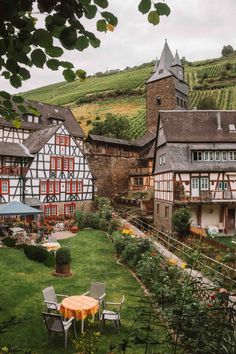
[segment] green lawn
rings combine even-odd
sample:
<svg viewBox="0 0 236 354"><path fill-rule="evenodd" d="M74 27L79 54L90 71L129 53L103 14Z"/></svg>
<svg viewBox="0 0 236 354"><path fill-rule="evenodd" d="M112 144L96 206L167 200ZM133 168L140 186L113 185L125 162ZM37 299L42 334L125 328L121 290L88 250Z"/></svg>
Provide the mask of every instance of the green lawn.
<svg viewBox="0 0 236 354"><path fill-rule="evenodd" d="M236 248L236 243L231 242L234 241L236 242L236 236L230 236L224 235L226 236L216 236L215 235L214 240L225 245L229 248Z"/></svg>
<svg viewBox="0 0 236 354"><path fill-rule="evenodd" d="M90 281L102 281L106 283L107 300L119 301L123 293L125 294L125 305L122 312L122 329L120 335L116 333L112 323L107 323L99 340L99 354L105 354L110 344L119 341L126 336L132 323L138 301L142 293L139 285L130 273L127 268L117 263L113 245L102 231L88 230L80 233L73 238L61 241L61 244L69 246L71 250L73 260L72 265L73 276L69 278L57 278L51 275L52 269L26 258L23 252L14 249L0 248L1 287L0 292L0 321L6 320L13 316L20 318L27 317L24 322L13 326L10 331L0 336L0 348L7 345L33 349L39 354L72 353L76 352L71 342L72 330L69 339L67 352L63 348L63 338L59 336L54 337L49 344L47 334L42 320L41 313L43 309L41 290L47 286L54 285L56 292L72 295L81 294L88 289ZM159 339L167 337L165 330L159 328L157 332ZM137 354L145 352L141 346L127 352ZM170 351L166 343L162 349L158 349L160 353L166 354ZM95 330L100 330L97 321Z"/></svg>

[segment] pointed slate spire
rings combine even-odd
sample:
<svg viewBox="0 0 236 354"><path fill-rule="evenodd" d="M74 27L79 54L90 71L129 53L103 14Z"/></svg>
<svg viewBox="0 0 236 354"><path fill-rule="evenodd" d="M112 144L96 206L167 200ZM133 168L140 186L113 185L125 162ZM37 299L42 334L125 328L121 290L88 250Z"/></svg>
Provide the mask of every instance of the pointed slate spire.
<svg viewBox="0 0 236 354"><path fill-rule="evenodd" d="M176 52L175 57L173 61L172 66L178 65L179 66L183 66L179 57L177 49Z"/></svg>
<svg viewBox="0 0 236 354"><path fill-rule="evenodd" d="M161 69L169 69L171 66L174 60L174 58L167 42L167 39L165 39L165 43L164 46L160 59L158 67L159 71Z"/></svg>
<svg viewBox="0 0 236 354"><path fill-rule="evenodd" d="M167 42L167 39L165 39L165 43L162 52L159 62L157 60L151 77L147 80L147 83L155 81L173 75L171 71L170 71L172 63L173 63L174 59L174 58L170 49Z"/></svg>

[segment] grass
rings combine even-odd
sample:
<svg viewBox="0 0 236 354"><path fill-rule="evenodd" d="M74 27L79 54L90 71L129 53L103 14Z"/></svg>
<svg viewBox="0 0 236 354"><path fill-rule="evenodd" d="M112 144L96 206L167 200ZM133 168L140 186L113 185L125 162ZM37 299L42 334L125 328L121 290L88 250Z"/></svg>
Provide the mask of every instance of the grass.
<svg viewBox="0 0 236 354"><path fill-rule="evenodd" d="M142 293L140 286L127 269L116 261L113 244L109 242L105 234L101 231L87 230L81 232L73 238L61 241L61 244L69 246L72 254L72 266L73 276L69 278L57 278L51 275L52 269L48 268L41 264L27 259L22 251L6 248L0 248L1 288L0 292L1 304L0 314L2 322L14 316L21 319L26 318L23 322L15 325L8 331L0 336L0 348L6 345L13 347L30 348L39 354L74 353L75 351L71 342L72 330L70 334L67 352L63 348L63 340L62 336L54 336L49 344L47 334L43 323L41 313L43 309L42 297L41 293L42 289L50 285L54 285L56 292L72 295L81 294L89 288L89 283L93 280L106 282L107 299L111 301L119 301L124 292L126 298L124 308L122 312L122 329L119 336L111 323L107 323L99 340L99 349L98 354L105 354L110 344L118 341L127 336L135 314L138 300ZM156 332L159 339L165 339L167 334L165 330L159 327ZM134 350L128 350L127 354L131 353L140 354L144 352L143 346L139 345ZM171 351L168 344L164 344L163 351L159 352L165 354ZM96 321L96 331L99 330L98 321Z"/></svg>
<svg viewBox="0 0 236 354"><path fill-rule="evenodd" d="M214 236L214 240L218 242L223 244L229 248L236 248L236 243L231 242L234 241L236 242L236 236L231 236L225 235L223 236Z"/></svg>

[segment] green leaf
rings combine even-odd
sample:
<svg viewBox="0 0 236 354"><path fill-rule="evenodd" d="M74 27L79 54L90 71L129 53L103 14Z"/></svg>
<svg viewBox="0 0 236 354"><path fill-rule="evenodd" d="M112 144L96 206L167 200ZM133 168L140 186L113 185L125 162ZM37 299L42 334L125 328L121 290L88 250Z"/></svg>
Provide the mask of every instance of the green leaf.
<svg viewBox="0 0 236 354"><path fill-rule="evenodd" d="M84 8L85 12L85 17L89 19L91 19L95 17L97 12L97 7L94 5L89 5Z"/></svg>
<svg viewBox="0 0 236 354"><path fill-rule="evenodd" d="M148 13L151 7L151 0L142 0L139 5L138 8L139 11L144 14Z"/></svg>
<svg viewBox="0 0 236 354"><path fill-rule="evenodd" d="M12 102L9 100L5 100L1 102L2 105L9 110L12 110L13 108Z"/></svg>
<svg viewBox="0 0 236 354"><path fill-rule="evenodd" d="M80 0L80 3L83 5L89 5L91 2L91 0Z"/></svg>
<svg viewBox="0 0 236 354"><path fill-rule="evenodd" d="M5 66L7 70L8 70L14 74L18 73L19 69L19 67L15 59L11 58L9 58L6 62Z"/></svg>
<svg viewBox="0 0 236 354"><path fill-rule="evenodd" d="M6 100L10 100L11 98L11 96L8 92L4 91L0 91L0 97L1 97Z"/></svg>
<svg viewBox="0 0 236 354"><path fill-rule="evenodd" d="M160 16L162 15L169 16L169 15L171 11L168 5L164 3L159 2L155 4L154 5L157 11Z"/></svg>
<svg viewBox="0 0 236 354"><path fill-rule="evenodd" d="M63 75L66 81L69 82L73 82L76 78L76 76L74 72L70 69L66 69L63 71Z"/></svg>
<svg viewBox="0 0 236 354"><path fill-rule="evenodd" d="M21 79L27 80L31 77L30 72L25 68L20 68L19 71L19 75L23 78Z"/></svg>
<svg viewBox="0 0 236 354"><path fill-rule="evenodd" d="M114 26L116 26L118 24L118 20L117 17L112 14L113 13L107 12L101 12L102 17L104 17L108 23L109 23Z"/></svg>
<svg viewBox="0 0 236 354"><path fill-rule="evenodd" d="M38 29L34 32L34 36L33 36L35 44L37 44L42 47L45 48L52 46L53 42L53 39L51 33L44 29Z"/></svg>
<svg viewBox="0 0 236 354"><path fill-rule="evenodd" d="M3 75L5 79L9 79L11 75L10 72L6 71L3 71L2 73L2 77Z"/></svg>
<svg viewBox="0 0 236 354"><path fill-rule="evenodd" d="M89 39L88 41L87 37L83 36L82 36L78 37L78 38L76 42L76 49L80 50L78 51L83 51L85 49L89 46Z"/></svg>
<svg viewBox="0 0 236 354"><path fill-rule="evenodd" d="M33 65L34 65L40 68L44 68L43 67L46 61L46 56L42 50L40 49L35 49L31 54L31 58Z"/></svg>
<svg viewBox="0 0 236 354"><path fill-rule="evenodd" d="M94 3L100 7L103 8L107 8L108 6L109 5L107 0L94 0Z"/></svg>
<svg viewBox="0 0 236 354"><path fill-rule="evenodd" d="M71 69L75 66L70 62L66 61L60 61L60 66L64 68Z"/></svg>
<svg viewBox="0 0 236 354"><path fill-rule="evenodd" d="M107 22L104 20L98 20L97 23L97 30L101 32L106 32L107 30Z"/></svg>
<svg viewBox="0 0 236 354"><path fill-rule="evenodd" d="M22 84L19 76L17 75L12 75L10 78L10 82L13 87L18 88L22 86Z"/></svg>
<svg viewBox="0 0 236 354"><path fill-rule="evenodd" d="M66 22L66 18L61 15L62 14L57 13L52 16L52 21L55 25L59 26L63 26Z"/></svg>
<svg viewBox="0 0 236 354"><path fill-rule="evenodd" d="M67 27L63 29L59 37L59 39L61 43L65 48L70 50L75 48L75 46L77 38L77 34L76 30L72 27Z"/></svg>
<svg viewBox="0 0 236 354"><path fill-rule="evenodd" d="M12 121L15 128L18 129L22 126L22 121L18 118L16 118Z"/></svg>
<svg viewBox="0 0 236 354"><path fill-rule="evenodd" d="M23 103L24 102L24 98L21 96L13 96L12 99L13 102L18 103Z"/></svg>
<svg viewBox="0 0 236 354"><path fill-rule="evenodd" d="M55 71L59 69L58 68L60 65L60 61L59 61L56 59L49 59L46 64L48 68Z"/></svg>
<svg viewBox="0 0 236 354"><path fill-rule="evenodd" d="M51 57L59 57L63 55L63 53L64 53L62 48L58 47L49 47L47 48L46 49L46 54L47 54Z"/></svg>
<svg viewBox="0 0 236 354"><path fill-rule="evenodd" d="M87 75L86 71L85 71L81 69L80 69L76 71L76 76L80 78L81 81L84 81L85 80Z"/></svg>
<svg viewBox="0 0 236 354"><path fill-rule="evenodd" d="M155 11L150 11L148 17L149 24L150 23L154 25L157 25L159 23L160 19L159 14Z"/></svg>
<svg viewBox="0 0 236 354"><path fill-rule="evenodd" d="M98 48L100 45L101 41L97 38L93 39L89 39L89 41L90 45L94 48Z"/></svg>

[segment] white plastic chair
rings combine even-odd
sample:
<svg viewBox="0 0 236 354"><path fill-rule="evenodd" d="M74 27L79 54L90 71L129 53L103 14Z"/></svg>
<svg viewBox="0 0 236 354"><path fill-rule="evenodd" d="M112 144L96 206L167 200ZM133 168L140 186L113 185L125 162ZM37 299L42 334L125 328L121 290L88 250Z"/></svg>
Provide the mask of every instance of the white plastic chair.
<svg viewBox="0 0 236 354"><path fill-rule="evenodd" d="M48 313L43 312L42 314L43 316L45 325L46 325L49 336L50 337L52 332L53 333L59 333L57 334L63 333L64 337L64 345L66 349L67 347L67 343L68 331L72 324L73 324L73 329L75 338L77 338L77 336L74 317L70 318L68 321L64 321L61 315L60 314L56 314Z"/></svg>
<svg viewBox="0 0 236 354"><path fill-rule="evenodd" d="M83 294L81 295L85 296L89 296L99 301L99 311L98 313L100 319L101 306L101 304L104 309L105 303L105 295L106 297L105 288L105 283L99 282L91 282L90 285L90 290Z"/></svg>
<svg viewBox="0 0 236 354"><path fill-rule="evenodd" d="M106 302L106 307L109 306L115 306L116 308L116 310L109 310L107 309L103 310L100 320L104 323L102 324L105 325L105 321L107 320L112 321L116 329L119 331L121 326L120 315L123 304L125 299L124 294L120 303L110 302Z"/></svg>
<svg viewBox="0 0 236 354"><path fill-rule="evenodd" d="M53 285L42 290L44 301L47 311L51 312L52 311L59 311L61 304L62 303L58 303L57 297L64 297L62 298L68 297L68 295L56 294Z"/></svg>

